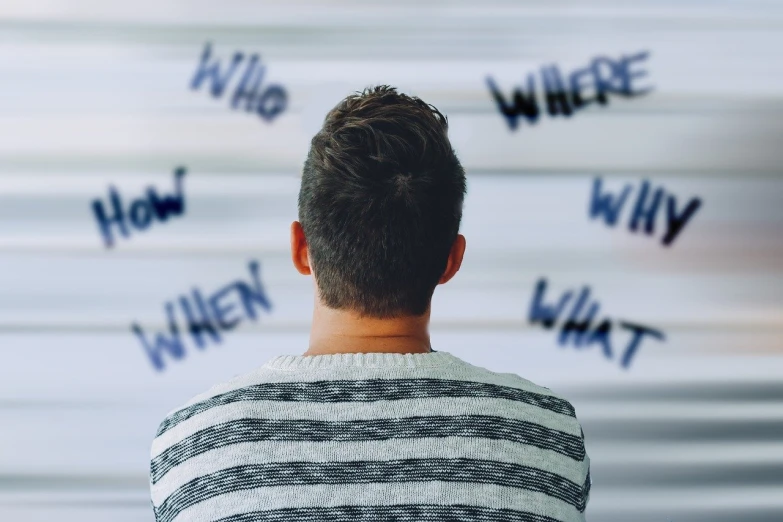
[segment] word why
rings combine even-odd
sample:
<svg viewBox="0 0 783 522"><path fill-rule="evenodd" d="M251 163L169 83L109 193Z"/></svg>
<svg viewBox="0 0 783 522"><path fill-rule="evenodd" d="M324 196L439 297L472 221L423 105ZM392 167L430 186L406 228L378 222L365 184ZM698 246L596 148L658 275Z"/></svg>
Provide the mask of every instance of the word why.
<svg viewBox="0 0 783 522"><path fill-rule="evenodd" d="M594 58L588 67L575 70L565 80L557 65L543 66L540 71L541 79L547 111L550 116L562 115L568 118L576 111L594 102L606 106L608 99L606 94L615 94L625 97L640 96L651 91L652 87L636 90L632 84L633 79L645 76L646 72L641 70L631 71L634 62L645 60L650 52L644 51L631 56L622 56L618 62L604 56ZM514 90L512 103L507 102L491 75L486 78L487 84L501 114L505 117L510 129L515 130L518 125L518 118L523 115L532 125L538 121L540 114L539 103L537 98L535 77L533 73L527 73L527 89L518 88ZM593 89L592 96L585 94L584 89Z"/></svg>
<svg viewBox="0 0 783 522"><path fill-rule="evenodd" d="M588 347L598 342L603 348L603 352L607 359L612 359L613 355L612 345L610 338L613 322L606 317L593 328L593 321L600 308L599 302L592 302L583 316L582 311L588 303L591 289L585 285L574 302L567 321L562 324L558 341L559 346L564 346L571 340L576 348ZM552 329L555 325L564 309L574 296L572 291L565 292L555 306L544 304L544 295L547 285L546 279L540 279L537 284L529 313L529 323L534 324L540 322L545 329ZM659 340L664 340L664 335L660 331L634 323L619 321L620 327L632 331L632 337L625 349L621 359L621 365L624 369L629 367L632 359L645 335L648 335Z"/></svg>
<svg viewBox="0 0 783 522"><path fill-rule="evenodd" d="M642 222L644 232L648 235L654 235L656 217L664 197L665 191L662 187L656 189L653 193L649 202L650 184L647 180L643 180L638 191L636 202L631 213L628 227L631 232L636 232ZM602 192L602 178L594 178L589 210L589 216L592 220L602 215L608 226L615 227L618 217L632 188L631 184L626 185L619 196ZM666 231L662 239L662 244L669 247L702 204L702 200L697 197L692 198L679 213L677 209L677 199L675 195L668 193L666 201Z"/></svg>
<svg viewBox="0 0 783 522"><path fill-rule="evenodd" d="M125 213L120 195L116 188L112 186L109 187L109 198L112 211L111 217L109 216L103 202L97 199L92 202L92 207L98 226L106 247L111 248L115 242L111 231L114 225L123 237L128 238L130 234L128 224L132 225L137 231L144 231L151 225L154 218L161 222L166 222L171 216L181 216L185 210L185 204L182 183L182 179L186 173L185 168L181 167L174 170L174 181L175 189L173 195L160 196L154 187L148 187L145 197L134 199Z"/></svg>
<svg viewBox="0 0 783 522"><path fill-rule="evenodd" d="M251 261L248 265L252 280L252 285L240 280L228 284L206 298L198 288L193 289L190 296L183 295L177 300L186 324L186 328L198 349L205 349L207 339L217 344L223 343L220 332L233 330L242 320L242 316L234 310L238 303L245 317L255 321L258 317L255 307L259 306L267 311L271 311L272 305L265 292L259 277L259 262ZM168 322L168 335L158 333L153 343L149 342L142 329L136 322L131 325L131 329L138 338L155 369L162 372L164 365L164 353L167 352L174 359L182 359L186 353L175 317L175 305L170 300L164 306Z"/></svg>
<svg viewBox="0 0 783 522"><path fill-rule="evenodd" d="M245 112L254 112L265 120L270 121L284 111L287 106L287 94L285 89L277 84L268 85L261 93L259 88L265 73L265 66L259 64L260 58L258 54L252 54L249 59L243 76L234 90L230 104L232 109L237 109L244 100ZM225 88L239 65L246 58L242 52L235 52L227 69L221 73L221 67L219 59L210 64L211 48L209 41L205 47L190 86L192 90L198 90L205 79L209 78L211 82L210 93L215 98L221 98Z"/></svg>

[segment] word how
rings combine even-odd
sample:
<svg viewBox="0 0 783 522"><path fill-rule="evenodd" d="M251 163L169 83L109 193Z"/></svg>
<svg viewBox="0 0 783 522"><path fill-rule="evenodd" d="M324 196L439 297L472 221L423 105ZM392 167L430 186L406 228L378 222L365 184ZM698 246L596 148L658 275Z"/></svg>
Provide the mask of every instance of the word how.
<svg viewBox="0 0 783 522"><path fill-rule="evenodd" d="M267 311L271 311L272 305L265 292L259 277L259 263L251 260L249 268L253 284L238 280L225 286L205 297L198 288L192 289L190 296L182 295L178 300L180 310L186 324L186 328L197 348L204 349L209 339L216 344L222 343L220 332L233 330L241 321L243 316L256 322L258 316L255 307L259 306ZM163 353L167 352L174 359L182 359L186 353L175 317L175 303L170 301L164 305L168 323L168 335L158 333L153 343L149 342L142 329L136 322L131 325L131 329L138 338L155 369L161 371L164 367ZM241 312L235 310L238 305Z"/></svg>
<svg viewBox="0 0 783 522"><path fill-rule="evenodd" d="M557 65L543 66L540 71L543 96L549 115L570 117L574 112L594 102L606 106L608 99L606 94L615 94L625 97L640 96L651 91L652 87L636 90L632 84L634 79L646 76L646 71L632 71L633 63L645 60L650 54L646 51L630 56L623 56L617 61L604 57L596 57L588 67L575 70L565 79ZM529 73L527 77L527 89L518 88L514 90L512 103L507 102L491 75L486 78L487 84L501 114L505 117L510 129L515 130L518 125L518 118L523 115L532 125L538 121L540 114L539 103L536 93L536 82L534 73ZM590 96L585 94L585 90L593 88Z"/></svg>
<svg viewBox="0 0 783 522"><path fill-rule="evenodd" d="M181 216L185 210L185 204L182 183L182 179L186 173L185 168L181 167L174 170L174 194L160 196L154 187L148 187L146 196L135 199L130 203L126 213L119 193L115 187L109 186L109 197L111 208L111 216L109 216L103 202L97 199L92 202L92 208L106 247L111 248L114 243L112 229L113 225L123 237L128 238L130 234L129 224L138 231L144 231L151 225L154 219L165 223L171 216Z"/></svg>
<svg viewBox="0 0 783 522"><path fill-rule="evenodd" d="M260 58L258 54L252 54L249 59L244 74L234 90L230 104L232 109L237 109L243 101L245 112L254 112L265 120L270 121L284 111L287 105L287 94L285 89L277 84L268 85L261 93L259 88L265 73L265 66L259 64ZM221 98L225 88L239 65L246 58L242 52L235 52L230 63L225 71L221 73L220 61L216 60L210 64L211 48L211 43L207 42L191 83L191 90L198 90L205 79L209 78L211 82L210 93L215 98Z"/></svg>
<svg viewBox="0 0 783 522"><path fill-rule="evenodd" d="M628 230L635 233L638 229L641 222L644 226L643 230L648 235L654 235L656 217L664 197L665 191L662 187L656 189L649 200L650 184L647 180L643 180L637 194L636 202L630 215ZM602 181L599 177L593 180L593 187L589 210L589 216L592 220L602 215L608 226L615 227L618 217L632 188L631 184L626 185L619 196L602 192ZM681 211L677 211L677 198L672 194L666 194L666 230L661 242L665 246L670 246L691 218L702 204L702 200L697 197L692 198Z"/></svg>
<svg viewBox="0 0 783 522"><path fill-rule="evenodd" d="M570 340L576 348L585 348L597 343L603 347L603 352L607 359L613 359L612 345L610 338L613 324L611 320L606 318L593 327L593 321L600 308L599 302L590 303L584 316L582 311L588 303L590 294L590 288L585 286L580 292L574 303L567 321L562 324L558 341L559 346L565 346ZM572 300L573 292L569 290L563 294L556 305L544 305L544 294L546 290L547 283L546 279L540 279L537 284L529 313L529 323L534 324L540 322L545 329L552 329L555 325L567 304ZM657 330L625 321L619 321L619 327L632 331L632 338L626 347L621 359L622 368L628 368L644 336L648 335L659 340L664 340L664 334Z"/></svg>

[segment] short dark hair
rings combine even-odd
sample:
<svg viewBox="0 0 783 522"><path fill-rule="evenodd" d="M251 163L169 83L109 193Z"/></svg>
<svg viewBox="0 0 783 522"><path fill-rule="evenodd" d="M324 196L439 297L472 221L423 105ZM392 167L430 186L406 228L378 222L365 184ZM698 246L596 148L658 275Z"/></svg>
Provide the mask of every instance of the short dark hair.
<svg viewBox="0 0 783 522"><path fill-rule="evenodd" d="M449 141L447 118L432 105L385 85L366 89L346 97L328 113L321 129L313 138L304 167L298 201L299 218L307 243L322 303L331 308L350 310L362 316L384 318L425 314L439 279L444 272L451 247L458 234L466 188L465 173Z"/></svg>

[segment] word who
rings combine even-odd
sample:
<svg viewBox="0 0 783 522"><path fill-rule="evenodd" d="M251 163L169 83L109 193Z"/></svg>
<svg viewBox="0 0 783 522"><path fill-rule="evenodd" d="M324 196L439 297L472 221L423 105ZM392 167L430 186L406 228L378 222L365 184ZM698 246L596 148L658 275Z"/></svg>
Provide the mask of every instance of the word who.
<svg viewBox="0 0 783 522"><path fill-rule="evenodd" d="M574 303L567 321L562 324L558 341L559 346L564 346L571 340L576 348L588 347L597 343L602 346L604 355L608 359L613 359L613 348L611 338L613 322L606 317L593 328L593 321L600 308L600 304L596 302L590 303L584 316L583 311L590 300L590 288L585 285L580 292ZM574 295L572 291L565 292L555 306L544 304L544 295L547 285L547 280L542 278L537 282L529 314L529 324L541 323L545 329L553 329L561 314ZM628 368L643 339L646 335L662 341L666 338L663 333L655 329L621 320L619 326L631 332L632 336L621 358L621 367Z"/></svg>
<svg viewBox="0 0 783 522"><path fill-rule="evenodd" d="M662 244L667 247L671 245L702 204L702 200L697 197L691 198L685 206L678 212L676 195L665 192L663 187L656 188L650 196L650 183L643 179L638 190L636 201L630 216L628 228L631 232L636 233L642 223L644 234L653 235L655 231L655 223L658 212L666 195L666 230L662 238ZM602 216L608 226L614 227L618 221L618 217L632 189L632 184L627 184L619 195L602 192L602 178L594 178L589 208L589 218L594 219Z"/></svg>
<svg viewBox="0 0 783 522"><path fill-rule="evenodd" d="M623 56L618 61L602 56L594 58L588 67L575 70L565 79L557 65L542 66L540 71L541 83L544 93L544 100L548 114L553 117L560 115L569 117L578 110L594 102L604 105L608 102L607 94L614 94L629 98L642 95L651 91L653 87L639 88L632 85L634 79L646 76L646 70L632 70L633 64L647 59L649 52L645 51L629 56ZM500 113L505 117L510 130L516 130L518 126L518 118L523 115L529 123L534 124L538 121L540 115L539 100L536 94L536 76L528 72L526 88L517 87L514 91L512 101L508 102L492 77L488 75L486 82ZM592 89L592 97L585 94L586 89Z"/></svg>
<svg viewBox="0 0 783 522"><path fill-rule="evenodd" d="M97 199L92 202L93 212L106 248L111 248L114 244L113 227L115 227L122 237L128 238L130 234L129 224L138 231L143 231L150 227L154 219L161 222L166 222L170 217L181 216L185 211L185 202L182 183L187 170L183 167L179 167L174 170L174 194L160 196L155 188L151 186L147 188L146 196L134 199L124 210L122 199L117 189L113 186L109 186L109 204L111 208L111 214L107 211L103 201Z"/></svg>
<svg viewBox="0 0 783 522"><path fill-rule="evenodd" d="M209 339L216 344L222 343L221 332L233 330L245 318L255 321L259 318L255 307L260 307L268 312L272 309L272 305L260 281L258 261L249 261L249 269L252 281L251 285L239 279L224 286L206 297L198 288L193 288L190 295L181 295L178 300L179 309L184 320L186 329L197 348L204 349ZM151 363L156 370L161 371L165 368L164 357L165 352L173 359L182 359L185 355L185 349L175 315L175 305L173 301L165 302L164 308L168 324L168 334L158 333L152 343L147 338L140 324L133 323L130 328L140 342Z"/></svg>
<svg viewBox="0 0 783 522"><path fill-rule="evenodd" d="M232 109L237 109L244 101L244 111L249 112L254 112L267 122L271 121L287 108L287 92L281 85L275 84L267 85L263 92L259 91L266 69L260 62L259 54L252 54L247 62L244 74L234 90L230 103ZM246 58L242 52L235 52L226 70L221 72L220 59L210 63L212 44L207 42L190 85L191 90L198 90L206 78L211 79L209 90L213 98L220 98L240 63Z"/></svg>

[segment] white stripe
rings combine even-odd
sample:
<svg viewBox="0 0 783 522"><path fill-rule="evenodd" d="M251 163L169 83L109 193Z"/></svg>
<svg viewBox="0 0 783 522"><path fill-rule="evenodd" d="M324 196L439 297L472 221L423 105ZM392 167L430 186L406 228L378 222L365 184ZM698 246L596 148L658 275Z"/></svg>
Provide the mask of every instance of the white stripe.
<svg viewBox="0 0 783 522"><path fill-rule="evenodd" d="M745 514L749 515L765 509L783 510L783 496L779 485L765 487L736 485L721 487L703 487L635 488L631 491L625 488L602 488L599 478L595 478L588 509L591 513L600 511L608 515L623 511L638 513L665 511L670 520L677 521L677 515L684 516L686 512L700 514L705 512L714 513L723 509L735 511L746 510ZM736 520L740 522L744 519L740 515ZM697 517L702 520L709 521L707 517ZM697 519L695 516L688 516L692 520Z"/></svg>
<svg viewBox="0 0 783 522"><path fill-rule="evenodd" d="M565 400L562 396L535 384L515 374L494 372L482 367L472 365L452 355L453 363L437 367L423 367L409 368L405 367L377 368L346 367L340 368L289 371L269 368L262 366L244 374L239 375L228 381L220 383L193 397L184 404L169 411L168 415L213 397L249 386L268 383L312 382L328 380L352 380L356 381L375 378L392 379L411 379L428 378L454 380L500 385Z"/></svg>
<svg viewBox="0 0 783 522"><path fill-rule="evenodd" d="M677 420L697 421L702 420L720 420L736 422L745 421L776 421L783 420L783 407L779 401L769 403L750 401L724 401L718 402L712 401L672 400L670 401L622 401L588 402L580 403L579 412L579 418L583 420L588 419L598 422L606 420L626 420L630 422L637 420L649 421L654 420L668 421Z"/></svg>
<svg viewBox="0 0 783 522"><path fill-rule="evenodd" d="M398 418L413 416L459 415L469 414L480 415L491 415L531 422L580 437L580 426L575 418L521 402L495 398L473 397L435 397L364 403L332 403L261 401L245 401L213 407L180 423L155 439L150 453L153 458L175 443L198 431L220 423L243 418L297 419L341 421Z"/></svg>
<svg viewBox="0 0 783 522"><path fill-rule="evenodd" d="M783 468L783 442L750 442L745 441L707 442L700 441L688 443L646 441L642 442L591 442L588 437L586 445L593 459L605 466L615 465L642 466L649 464L667 464L680 466L692 464L764 464L777 463Z"/></svg>
<svg viewBox="0 0 783 522"><path fill-rule="evenodd" d="M505 441L455 437L433 439L350 442L287 442L283 441L240 443L212 450L192 458L168 472L152 489L152 500L158 506L173 492L187 482L201 476L238 465L283 462L311 461L316 462L336 462L370 460L375 461L414 458L467 458L491 460L534 467L560 475L581 486L584 482L590 461L589 456L582 462L577 462L556 452Z"/></svg>
<svg viewBox="0 0 783 522"><path fill-rule="evenodd" d="M531 492L515 488L469 483L450 483L434 481L429 482L355 484L320 486L297 486L275 487L234 492L203 501L181 512L174 522L183 522L197 520L212 520L245 512L293 507L319 507L349 505L357 506L434 503L447 505L458 504L511 509L536 513L553 517L564 522L584 522L586 518L571 505L541 493Z"/></svg>

